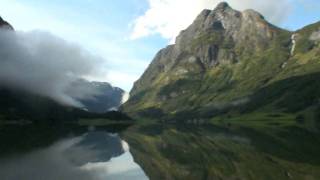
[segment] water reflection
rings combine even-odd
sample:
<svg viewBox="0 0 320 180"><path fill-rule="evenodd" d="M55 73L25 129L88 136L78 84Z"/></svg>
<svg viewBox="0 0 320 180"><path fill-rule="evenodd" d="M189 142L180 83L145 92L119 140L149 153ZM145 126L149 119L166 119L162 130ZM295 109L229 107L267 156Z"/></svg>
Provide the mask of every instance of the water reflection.
<svg viewBox="0 0 320 180"><path fill-rule="evenodd" d="M0 176L2 180L58 180L99 180L106 179L111 180L115 179L119 180L126 179L138 180L148 179L140 167L134 162L129 150L127 143L121 140L119 136L115 134L111 134L104 132L90 132L78 137L68 138L55 143L48 148L40 150L22 156L0 160Z"/></svg>

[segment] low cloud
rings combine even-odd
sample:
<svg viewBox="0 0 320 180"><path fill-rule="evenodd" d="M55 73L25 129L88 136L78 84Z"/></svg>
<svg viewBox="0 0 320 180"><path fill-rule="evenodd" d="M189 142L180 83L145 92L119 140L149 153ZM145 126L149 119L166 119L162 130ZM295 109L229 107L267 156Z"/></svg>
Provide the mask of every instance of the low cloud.
<svg viewBox="0 0 320 180"><path fill-rule="evenodd" d="M133 24L133 31L131 35L131 39L135 39L145 37L150 35L159 34L164 38L169 39L173 42L173 41L180 31L186 28L190 25L197 15L204 9L213 9L221 0L148 0L149 7L144 14L136 19ZM268 20L275 24L279 25L286 19L290 12L292 8L292 3L288 0L270 0L266 1L248 0L226 0L234 9L242 10L249 9L254 9L258 11L263 14L266 18Z"/></svg>
<svg viewBox="0 0 320 180"><path fill-rule="evenodd" d="M1 30L0 33L0 86L4 87L17 89L27 91L39 95L51 98L59 103L79 107L83 105L77 100L91 98L95 95L100 94L94 89L79 86L74 87L75 82L81 78L87 76L92 76L103 72L99 67L104 61L100 58L93 55L76 45L59 38L49 33L37 31L25 32Z"/></svg>

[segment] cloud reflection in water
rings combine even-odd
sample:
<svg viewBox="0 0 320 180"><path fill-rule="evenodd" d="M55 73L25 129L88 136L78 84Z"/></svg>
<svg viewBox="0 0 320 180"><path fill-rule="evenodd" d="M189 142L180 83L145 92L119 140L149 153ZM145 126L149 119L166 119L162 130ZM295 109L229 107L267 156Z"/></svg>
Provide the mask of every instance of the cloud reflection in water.
<svg viewBox="0 0 320 180"><path fill-rule="evenodd" d="M2 180L58 180L106 180L124 180L128 179L133 180L141 180L148 179L141 168L135 163L127 147L123 146L127 144L121 140L118 135L114 135L103 132L91 132L79 137L66 139L65 139L56 143L45 149L36 151L29 154L13 158L0 160L0 176Z"/></svg>

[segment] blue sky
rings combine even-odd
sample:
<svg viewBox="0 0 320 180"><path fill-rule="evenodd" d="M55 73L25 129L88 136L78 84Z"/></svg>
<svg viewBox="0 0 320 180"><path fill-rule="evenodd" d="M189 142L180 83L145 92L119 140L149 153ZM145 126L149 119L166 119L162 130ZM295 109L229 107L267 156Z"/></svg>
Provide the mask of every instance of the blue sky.
<svg viewBox="0 0 320 180"><path fill-rule="evenodd" d="M106 63L102 65L106 71L105 75L98 77L91 77L92 80L107 81L128 91L131 89L133 83L143 72L159 49L164 47L173 41L178 32L188 26L197 14L204 8L211 9L220 1L216 0L101 0L52 0L48 1L40 0L0 0L0 15L14 26L16 30L26 31L37 30L47 31L64 39L78 44L92 53L105 59ZM279 26L292 30L298 29L306 25L320 20L320 2L317 0L267 0L258 2L255 0L228 0L229 4L235 8L241 10L249 8L256 9L264 14L267 19Z"/></svg>

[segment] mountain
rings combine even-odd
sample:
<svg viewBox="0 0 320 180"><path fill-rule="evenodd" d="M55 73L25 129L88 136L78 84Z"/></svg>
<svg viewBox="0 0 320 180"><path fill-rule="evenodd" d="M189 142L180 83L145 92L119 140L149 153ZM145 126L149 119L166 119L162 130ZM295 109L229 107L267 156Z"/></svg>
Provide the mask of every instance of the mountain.
<svg viewBox="0 0 320 180"><path fill-rule="evenodd" d="M238 11L231 8L228 4L223 2L218 5L214 10L203 10L189 27L181 32L177 38L174 45L170 45L159 51L140 79L135 83L130 95L130 99L123 107L124 111L136 115L149 117L158 116L180 118L186 120L193 118L201 118L210 119L221 113L236 112L240 113L251 112L256 110L285 112L290 111L298 112L313 107L317 107L320 94L318 81L320 69L320 23L316 23L293 32L272 25L260 14L253 10Z"/></svg>
<svg viewBox="0 0 320 180"><path fill-rule="evenodd" d="M279 28L271 24L260 14L253 10L238 11L233 9L226 3L221 3L213 10L204 10L187 29L181 32L175 43L159 51L140 79L134 84L129 101L122 106L123 110L139 119L139 124L124 132L124 138L130 145L130 151L149 177L155 180L168 179L208 179L231 180L239 179L276 180L320 179L320 135L320 31L320 22L305 27L294 32Z"/></svg>
<svg viewBox="0 0 320 180"><path fill-rule="evenodd" d="M226 3L221 3L213 10L204 10L188 28L180 33L175 44L162 49L156 56L143 75L135 84L128 102L122 105L121 109L139 118L129 128L125 125L126 130L120 133L121 137L130 144L130 150L135 160L151 180L196 179L241 180L245 179L264 180L283 180L320 179L320 121L320 62L320 23L313 24L294 32L279 28L267 22L262 15L253 10L239 11L233 9ZM100 114L63 106L50 99L23 92L0 88L0 142L0 153L12 153L51 144L53 139L65 137L70 131L66 131L61 135L61 126L66 127L78 121L85 126L95 124L111 124L113 130L123 123L113 124L117 121L131 119L120 112L112 112ZM86 86L90 89L96 86L102 86L101 90L110 88L107 84L93 83L79 80L73 87ZM84 105L91 106L89 102L81 101ZM27 126L28 123L36 126Z"/></svg>
<svg viewBox="0 0 320 180"><path fill-rule="evenodd" d="M79 99L79 100L89 112L103 113L112 110L117 110L120 105L125 101L126 92L120 88L116 87L114 87L110 84L106 82L90 82L82 79L76 82L75 83L74 87L84 87L88 89L94 89L99 92L93 98L87 99Z"/></svg>
<svg viewBox="0 0 320 180"><path fill-rule="evenodd" d="M0 28L11 29L9 30L14 30L12 26L6 21L4 20L0 17Z"/></svg>

